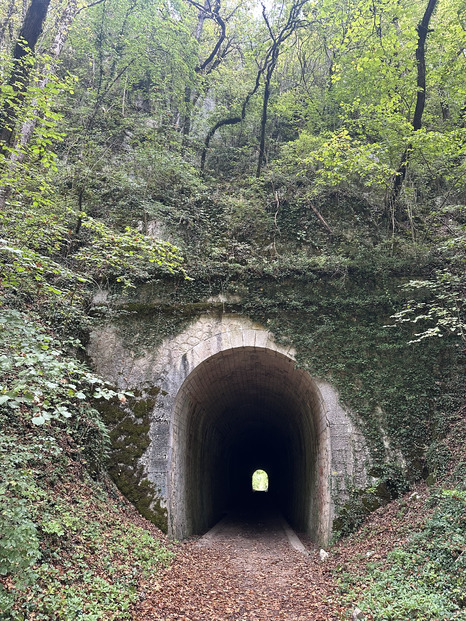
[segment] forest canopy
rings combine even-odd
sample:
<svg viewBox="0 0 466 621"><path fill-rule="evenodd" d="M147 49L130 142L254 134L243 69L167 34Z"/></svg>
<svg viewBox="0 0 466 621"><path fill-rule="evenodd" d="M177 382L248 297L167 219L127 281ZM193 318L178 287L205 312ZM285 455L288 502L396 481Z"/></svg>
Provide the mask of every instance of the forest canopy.
<svg viewBox="0 0 466 621"><path fill-rule="evenodd" d="M185 250L199 245L210 255L246 260L251 254L260 259L268 242L280 245L279 220L287 209L304 213L292 234L293 247L300 255L319 255L341 235L376 244L398 241L437 250L450 266L441 280L452 291L464 256L465 105L466 9L461 0L400 2L387 0L341 2L337 0L276 2L165 0L97 0L93 2L32 0L29 6L14 0L2 0L0 30L1 76L1 153L2 255L7 261L6 291L12 293L18 268L31 275L33 288L43 281L45 291L81 292L85 279L117 278L126 281L147 277L153 264L170 271L179 269L177 250L154 239L164 236ZM215 237L211 220L220 209L222 225L234 233L236 249ZM321 228L314 240L308 237L308 218L317 219ZM242 237L246 228L260 242L254 251ZM351 215L331 206L340 200L353 204Z"/></svg>

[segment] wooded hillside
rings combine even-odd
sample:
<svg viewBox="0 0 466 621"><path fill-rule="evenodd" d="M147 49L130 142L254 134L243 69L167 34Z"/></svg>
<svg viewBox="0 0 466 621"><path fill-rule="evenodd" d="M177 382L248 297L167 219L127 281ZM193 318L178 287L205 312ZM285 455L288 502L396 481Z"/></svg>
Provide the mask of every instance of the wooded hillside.
<svg viewBox="0 0 466 621"><path fill-rule="evenodd" d="M97 313L92 297L101 290L130 297L146 284L157 287L168 300L187 306L214 295L241 296L241 310L296 347L298 364L335 384L347 405L363 419L375 461L374 486L393 484L392 499L423 478L433 485L433 501L450 517L427 524L417 557L411 547L389 567L428 566L417 613L406 608L382 619L460 619L465 613L465 460L454 434L463 439L466 263L466 5L463 0L270 0L263 4L245 0L0 0L0 457L0 606L6 619L127 619L139 576L171 556L162 545L150 539L151 558L134 542L153 535L152 527L134 523L122 536L132 559L123 561L106 530L121 528L129 510L106 476L112 440L98 410L133 397L109 386L87 366L85 347ZM338 533L344 536L363 522L375 490L354 494L339 516ZM381 424L405 463L376 460L384 439L373 430ZM105 546L107 568L85 569L97 546ZM121 311L110 303L97 312L121 319ZM426 543L429 537L445 549L433 558ZM86 584L91 598L78 593L76 584ZM160 330L163 337L178 320L177 316ZM100 516L111 505L107 527ZM83 534L79 534L80 520L89 520Z"/></svg>

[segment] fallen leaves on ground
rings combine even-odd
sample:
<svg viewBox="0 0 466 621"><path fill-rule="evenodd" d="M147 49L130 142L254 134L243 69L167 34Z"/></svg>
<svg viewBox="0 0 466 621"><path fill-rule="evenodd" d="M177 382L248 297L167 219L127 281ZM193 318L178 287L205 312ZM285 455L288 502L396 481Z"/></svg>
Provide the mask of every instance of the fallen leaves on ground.
<svg viewBox="0 0 466 621"><path fill-rule="evenodd" d="M324 577L317 550L312 548L307 556L291 548L282 530L275 525L242 523L238 526L228 528L215 537L189 541L181 545L176 560L157 577L144 583L140 600L133 612L133 619L152 621L260 621L278 620L299 621L329 621L342 619L344 611L339 604L338 590L328 575Z"/></svg>

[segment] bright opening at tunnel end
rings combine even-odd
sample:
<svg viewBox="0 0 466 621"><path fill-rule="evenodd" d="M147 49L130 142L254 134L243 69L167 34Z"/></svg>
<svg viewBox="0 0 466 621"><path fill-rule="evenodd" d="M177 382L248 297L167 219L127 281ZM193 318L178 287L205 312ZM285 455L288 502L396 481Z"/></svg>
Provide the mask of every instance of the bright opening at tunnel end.
<svg viewBox="0 0 466 621"><path fill-rule="evenodd" d="M255 492L267 492L268 490L269 482L267 473L263 470L259 469L253 473L252 478L252 490Z"/></svg>

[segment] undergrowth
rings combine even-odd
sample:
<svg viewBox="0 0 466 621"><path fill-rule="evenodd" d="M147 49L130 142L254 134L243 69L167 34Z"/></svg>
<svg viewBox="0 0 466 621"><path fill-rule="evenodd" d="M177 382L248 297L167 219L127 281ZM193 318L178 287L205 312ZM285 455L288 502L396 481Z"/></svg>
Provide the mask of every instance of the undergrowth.
<svg viewBox="0 0 466 621"><path fill-rule="evenodd" d="M424 503L416 510L422 514L420 525L406 523L408 518L403 509L388 524L384 513L380 514L382 536L388 541L389 553L376 554L371 549L364 557L366 561L359 569L354 566L346 566L342 572L337 571L342 592L349 603L355 604L371 619L378 621L441 621L466 619L466 464L464 448L458 437L464 437L464 419L455 426L450 438L451 457L449 470L441 480L431 487ZM390 546L390 538L394 539L401 530L409 528L404 544ZM364 549L375 543L373 539L369 544L362 539ZM410 505L412 496L399 504Z"/></svg>
<svg viewBox="0 0 466 621"><path fill-rule="evenodd" d="M350 596L355 599L362 610L369 610L377 621L429 620L466 619L466 591L466 559L464 554L466 547L465 493L455 492L450 495L436 499L438 509L422 531L413 536L406 548L396 548L389 553L384 563L369 563L364 578L364 589L354 591L352 577L347 578Z"/></svg>
<svg viewBox="0 0 466 621"><path fill-rule="evenodd" d="M35 315L3 309L0 339L0 368L2 372L0 396L0 619L24 620L80 619L93 620L130 618L130 609L137 597L138 582L169 561L171 554L162 541L159 531L141 519L109 482L104 470L108 434L97 412L89 403L93 396L118 397L79 362L60 348L50 333Z"/></svg>

